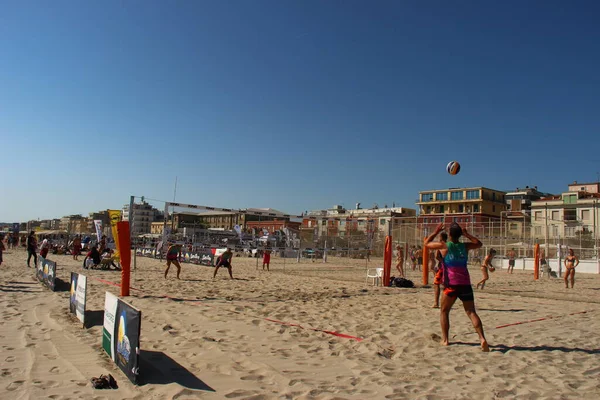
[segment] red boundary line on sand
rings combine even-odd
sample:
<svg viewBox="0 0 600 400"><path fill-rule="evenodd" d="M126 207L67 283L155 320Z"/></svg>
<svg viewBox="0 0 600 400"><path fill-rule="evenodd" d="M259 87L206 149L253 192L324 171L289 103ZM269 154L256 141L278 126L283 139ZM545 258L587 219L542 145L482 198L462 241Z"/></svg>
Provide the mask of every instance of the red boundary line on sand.
<svg viewBox="0 0 600 400"><path fill-rule="evenodd" d="M288 326L297 327L303 329L311 330L317 332L325 333L331 335L343 338L354 340L358 342L362 342L363 338L357 337L350 335L345 334L334 331L323 330L315 328L306 328L298 324L286 322L268 318L265 317L264 320L275 323ZM114 282L109 281L102 279L93 277L91 278L105 284L120 287L121 285ZM158 296L168 299L172 301L176 301L176 299L168 295L164 294ZM202 303L199 299L195 301L190 304L199 305L210 306ZM130 287L132 289L140 292L145 293L143 290Z"/></svg>
<svg viewBox="0 0 600 400"><path fill-rule="evenodd" d="M580 314L584 314L592 311L579 311L581 312L576 312L565 315L559 316L552 316L531 320L523 321L507 324L496 326L495 329L499 329L511 326L513 326L525 324L542 321L546 320L562 318L562 317Z"/></svg>

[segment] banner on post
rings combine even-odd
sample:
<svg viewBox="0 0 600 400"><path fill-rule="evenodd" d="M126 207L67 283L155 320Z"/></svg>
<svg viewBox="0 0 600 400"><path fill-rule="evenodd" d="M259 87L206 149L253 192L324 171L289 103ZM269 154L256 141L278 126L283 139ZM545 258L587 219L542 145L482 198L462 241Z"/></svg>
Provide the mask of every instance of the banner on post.
<svg viewBox="0 0 600 400"><path fill-rule="evenodd" d="M102 232L102 221L100 220L94 220L95 229L96 229L97 238L98 242L100 241L103 235Z"/></svg>
<svg viewBox="0 0 600 400"><path fill-rule="evenodd" d="M77 273L71 272L70 307L70 312L75 315L82 323L85 328L85 318L86 300L87 284L87 280L86 276Z"/></svg>
<svg viewBox="0 0 600 400"><path fill-rule="evenodd" d="M38 262L36 274L37 278L41 282L51 290L54 291L55 289L56 267L56 263L45 258L41 256L38 256Z"/></svg>
<svg viewBox="0 0 600 400"><path fill-rule="evenodd" d="M122 370L132 383L137 384L139 373L140 336L141 322L141 312L111 293L106 291L104 314L104 319L102 345L103 348L117 366Z"/></svg>
<svg viewBox="0 0 600 400"><path fill-rule="evenodd" d="M119 250L119 246L117 238L117 223L121 221L121 210L108 210L110 220L112 239L114 241L116 249L113 255L115 258L119 258L120 253Z"/></svg>

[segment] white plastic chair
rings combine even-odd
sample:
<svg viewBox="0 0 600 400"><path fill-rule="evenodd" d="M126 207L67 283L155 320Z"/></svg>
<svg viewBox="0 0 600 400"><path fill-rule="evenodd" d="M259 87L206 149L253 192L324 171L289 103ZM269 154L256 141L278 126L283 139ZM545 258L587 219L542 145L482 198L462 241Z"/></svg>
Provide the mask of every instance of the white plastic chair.
<svg viewBox="0 0 600 400"><path fill-rule="evenodd" d="M369 268L371 269L367 269L366 282L367 284L369 279L373 279L373 283L371 284L379 286L381 281L383 277L383 268Z"/></svg>

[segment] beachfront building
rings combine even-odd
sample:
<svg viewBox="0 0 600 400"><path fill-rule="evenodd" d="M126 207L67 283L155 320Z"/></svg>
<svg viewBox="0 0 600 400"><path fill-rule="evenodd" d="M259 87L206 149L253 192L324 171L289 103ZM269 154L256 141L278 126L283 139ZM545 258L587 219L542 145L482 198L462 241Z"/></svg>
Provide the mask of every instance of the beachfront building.
<svg viewBox="0 0 600 400"><path fill-rule="evenodd" d="M108 234L108 232L111 228L110 224L110 220L108 210L96 212L89 212L88 230L91 232L95 232L95 220L101 220L103 229L103 234Z"/></svg>
<svg viewBox="0 0 600 400"><path fill-rule="evenodd" d="M140 203L134 203L133 208L133 223L130 227L133 235L147 234L151 232L151 226L152 222L160 221L164 219L164 213L158 210L148 203L142 200ZM123 221L129 221L130 214L129 211L129 204L126 204L122 210Z"/></svg>
<svg viewBox="0 0 600 400"><path fill-rule="evenodd" d="M453 188L423 191L419 193L419 200L415 203L419 206L420 212L418 218L418 222L425 235L432 231L438 224L444 220L448 222L454 221L466 225L475 233L481 236L499 234L501 230L501 219L506 208L505 192L484 187L469 187L467 188Z"/></svg>
<svg viewBox="0 0 600 400"><path fill-rule="evenodd" d="M164 228L164 221L161 221L157 222L152 222L151 225L151 234L158 234L162 235Z"/></svg>
<svg viewBox="0 0 600 400"><path fill-rule="evenodd" d="M60 219L59 227L58 230L65 231L69 234L87 234L95 231L88 229L89 218L83 216L79 214L75 215L71 215L65 216Z"/></svg>
<svg viewBox="0 0 600 400"><path fill-rule="evenodd" d="M577 238L582 240L593 241L598 239L597 230L600 224L600 196L598 184L575 184L569 185L569 190L559 195L546 197L533 202L531 208L532 217L531 222L531 236L537 239L549 238L552 242L560 238L569 239ZM581 187L592 191L581 190Z"/></svg>
<svg viewBox="0 0 600 400"><path fill-rule="evenodd" d="M197 213L184 212L174 213L171 220L173 228L178 229L186 227L191 228L196 228L226 230L230 231L234 229L234 226L238 225L244 230L248 229L247 223L252 223L255 228L264 223L276 221L281 222L289 222L289 218L283 212L270 208L249 208L230 212L226 211L209 211Z"/></svg>
<svg viewBox="0 0 600 400"><path fill-rule="evenodd" d="M254 232L256 234L261 234L266 230L270 234L274 234L278 231L286 232L284 231L289 230L296 232L300 230L301 222L286 220L272 219L274 220L251 221L247 221L245 227L246 231L250 232Z"/></svg>
<svg viewBox="0 0 600 400"><path fill-rule="evenodd" d="M506 205L506 210L502 212L501 219L503 221L502 226L504 236L515 238L524 238L531 220L531 208L532 202L551 195L547 193L539 192L537 186L532 187L526 186L523 188L518 188L514 191L506 193L505 197Z"/></svg>
<svg viewBox="0 0 600 400"><path fill-rule="evenodd" d="M415 222L416 218L416 210L403 207L389 207L385 206L381 208L377 206L365 209L360 208L360 202L355 209L346 209L340 205L335 205L330 209L309 211L304 216L302 221L301 230L306 231L312 230L317 236L336 236L343 237L351 234L355 232L370 233L387 233L391 227L392 231L396 226L408 220Z"/></svg>

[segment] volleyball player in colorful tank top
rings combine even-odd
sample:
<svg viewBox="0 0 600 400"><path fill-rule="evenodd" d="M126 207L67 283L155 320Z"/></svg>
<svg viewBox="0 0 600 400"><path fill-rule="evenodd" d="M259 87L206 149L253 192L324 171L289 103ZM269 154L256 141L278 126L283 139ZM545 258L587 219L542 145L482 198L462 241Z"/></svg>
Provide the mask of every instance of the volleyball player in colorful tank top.
<svg viewBox="0 0 600 400"><path fill-rule="evenodd" d="M480 248L482 243L455 222L450 226L449 233L450 240L445 243L441 242L434 242L435 237L445 228L442 222L433 234L426 239L425 244L428 249L439 250L443 258L442 264L444 284L445 288L442 297L440 319L442 334L441 344L447 346L449 342L449 313L457 298L461 300L466 313L470 319L479 337L483 351L489 351L489 346L485 338L482 323L475 310L474 297L467 265L468 261L468 251ZM460 236L464 236L471 242L465 243L460 242Z"/></svg>

